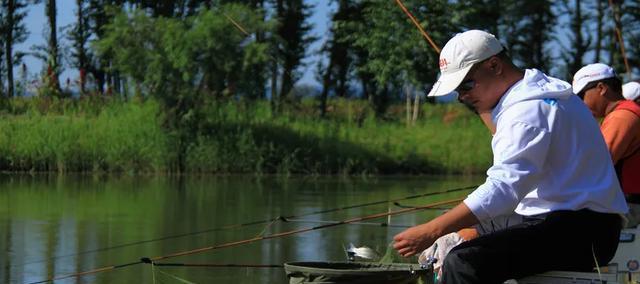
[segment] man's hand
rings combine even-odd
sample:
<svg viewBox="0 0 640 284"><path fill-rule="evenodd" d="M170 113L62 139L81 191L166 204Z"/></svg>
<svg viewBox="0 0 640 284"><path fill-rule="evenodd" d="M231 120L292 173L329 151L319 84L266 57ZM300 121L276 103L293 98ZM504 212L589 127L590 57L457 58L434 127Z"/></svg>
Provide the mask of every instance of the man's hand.
<svg viewBox="0 0 640 284"><path fill-rule="evenodd" d="M478 232L475 228L471 227L467 228L465 228L460 230L457 232L460 237L465 241L468 241L476 238L479 237L479 233Z"/></svg>
<svg viewBox="0 0 640 284"><path fill-rule="evenodd" d="M464 203L460 204L438 217L427 223L409 228L394 237L394 247L401 256L408 257L418 254L430 246L441 236L470 226L479 222L470 210Z"/></svg>
<svg viewBox="0 0 640 284"><path fill-rule="evenodd" d="M424 224L412 227L402 232L394 237L394 243L393 247L397 250L400 255L407 257L419 254L434 243L439 236L432 231L429 227L429 223Z"/></svg>

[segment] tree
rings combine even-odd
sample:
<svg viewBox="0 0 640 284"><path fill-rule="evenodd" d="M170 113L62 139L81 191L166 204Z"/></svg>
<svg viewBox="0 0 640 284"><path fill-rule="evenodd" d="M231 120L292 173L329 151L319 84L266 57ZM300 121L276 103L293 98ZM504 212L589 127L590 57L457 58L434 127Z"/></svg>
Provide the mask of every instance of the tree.
<svg viewBox="0 0 640 284"><path fill-rule="evenodd" d="M4 55L7 78L7 97L14 97L14 80L13 67L19 63L22 53L14 53L13 48L14 45L24 42L28 34L24 23L24 19L26 15L25 9L27 5L25 2L18 0L2 0L3 20L1 24L2 26L2 35L4 46Z"/></svg>
<svg viewBox="0 0 640 284"><path fill-rule="evenodd" d="M404 84L412 84L424 89L428 85L432 84L437 75L438 55L420 34L416 28L394 1L376 1L370 0L359 3L362 17L343 23L347 36L345 40L353 42L355 58L354 62L357 75L361 81L363 92L368 98L373 109L378 116L383 116L391 101L402 95ZM441 46L452 34L453 28L449 18L452 12L450 4L446 1L430 1L427 6L423 1L404 1L407 8L411 10L417 18L422 20L421 25L428 31L435 42Z"/></svg>
<svg viewBox="0 0 640 284"><path fill-rule="evenodd" d="M57 93L61 92L59 81L59 75L61 71L59 48L57 34L57 8L55 0L47 0L45 7L45 14L48 20L49 32L47 40L47 51L48 55L47 62L46 80L50 88Z"/></svg>
<svg viewBox="0 0 640 284"><path fill-rule="evenodd" d="M562 3L560 12L564 14L570 15L569 34L565 37L568 38L569 46L562 46L562 52L561 56L565 63L566 67L565 74L564 73L565 78L572 78L575 73L584 65L584 59L585 55L590 49L593 37L589 31L589 25L591 21L587 21L591 17L589 13L583 12L583 1L579 0L573 0L573 6L567 0L560 2Z"/></svg>
<svg viewBox="0 0 640 284"><path fill-rule="evenodd" d="M105 37L105 26L110 23L118 12L123 10L124 0L88 0L87 10L85 12L88 19L88 23L90 30L90 37L93 38L95 42L99 41ZM89 58L87 74L91 74L96 82L97 92L104 93L107 84L110 88L117 77L114 73L106 70L111 66L112 54L104 53L97 57Z"/></svg>
<svg viewBox="0 0 640 284"><path fill-rule="evenodd" d="M609 65L614 68L617 72L622 74L626 71L625 60L623 54L619 37L626 34L626 30L623 30L621 19L622 19L622 14L625 10L621 1L609 1L609 18L612 24L605 29L607 37L609 58Z"/></svg>
<svg viewBox="0 0 640 284"><path fill-rule="evenodd" d="M595 53L595 62L601 62L602 45L603 37L603 25L604 9L603 0L596 0L596 30Z"/></svg>
<svg viewBox="0 0 640 284"><path fill-rule="evenodd" d="M242 96L250 101L266 97L266 90L270 66L276 63L276 54L272 51L276 50L274 36L268 37L269 35L265 33L265 29L256 29L252 36L255 38L255 42L270 49L273 53L271 55L271 60L263 62L255 62L247 67L247 73L252 75L253 80L240 80L243 86L239 88L245 90ZM219 0L219 5L230 4L242 4L248 7L261 17L262 21L270 25L275 23L275 21L271 21L266 18L265 7L266 0ZM227 18L228 21L238 25L234 33L242 33L247 32L241 30L247 24L232 18ZM277 92L277 88L273 88L273 93ZM272 82L277 82L277 77ZM272 95L274 99L278 95ZM271 100L273 101L275 110L275 101Z"/></svg>
<svg viewBox="0 0 640 284"><path fill-rule="evenodd" d="M189 146L195 139L200 124L206 121L203 113L203 107L207 101L225 99L246 93L255 74L248 73L250 66L263 64L268 60L266 44L255 41L249 36L256 31L267 27L261 15L243 5L229 4L207 10L200 11L197 15L184 19L174 18L152 17L140 10L122 11L115 16L112 21L104 26L103 37L95 45L99 56L107 55L110 59L112 72L118 72L136 83L137 92L155 97L163 106L166 127L175 144L178 153L175 162L175 170L182 171L185 167L185 155ZM243 23L249 35L236 31L234 24L227 17Z"/></svg>
<svg viewBox="0 0 640 284"><path fill-rule="evenodd" d="M275 14L277 18L278 25L276 29L276 57L278 61L277 65L281 66L280 81L280 89L278 93L278 99L280 103L284 102L294 85L301 75L297 70L306 54L305 51L309 44L315 39L308 34L312 27L307 21L309 14L310 6L305 4L303 0L275 0Z"/></svg>
<svg viewBox="0 0 640 284"><path fill-rule="evenodd" d="M90 30L89 19L87 13L87 0L76 0L77 9L76 12L76 16L77 22L73 25L71 30L68 33L68 38L72 41L73 49L71 56L73 61L72 64L79 70L80 74L79 83L80 91L83 95L86 91L85 89L86 81L86 75L90 68L91 54L87 46L91 35Z"/></svg>
<svg viewBox="0 0 640 284"><path fill-rule="evenodd" d="M552 10L552 2L549 0L542 0L538 1L508 1L508 5L505 6L503 21L501 24L501 35L505 40L513 58L516 62L527 68L537 68L545 71L549 71L551 60L551 54L548 44L553 38L551 31L555 28L556 18Z"/></svg>
<svg viewBox="0 0 640 284"><path fill-rule="evenodd" d="M355 3L349 0L338 0L338 9L332 17L332 21L333 25L330 29L331 36L324 45L322 52L328 54L329 62L324 70L320 67L319 73L321 73L323 88L320 97L320 116L324 118L326 111L326 104L330 90L334 90L337 97L346 97L349 79L348 75L352 67L352 61L349 55L350 47L343 39L347 36L344 32L344 29L339 28L338 23L349 21L357 17Z"/></svg>
<svg viewBox="0 0 640 284"><path fill-rule="evenodd" d="M629 63L634 74L638 77L640 70L640 4L636 1L628 1L623 3L623 7L619 10L624 13L621 16L621 27L623 27L622 34L626 43L625 44L626 51ZM631 77L626 79L632 79Z"/></svg>
<svg viewBox="0 0 640 284"><path fill-rule="evenodd" d="M0 20L0 46L5 46L5 42L6 38L5 33L6 28L5 27L6 25L4 19L7 17L5 16L6 12L3 6L1 4L0 6L0 15L2 20ZM3 76L5 72L5 60L3 60L4 56L4 52L0 52L0 98L4 98L4 83Z"/></svg>
<svg viewBox="0 0 640 284"><path fill-rule="evenodd" d="M461 0L454 3L455 11L452 22L457 23L461 26L461 30L476 29L488 31L501 39L500 28L501 21L504 16L503 12L510 2L511 1L475 0Z"/></svg>

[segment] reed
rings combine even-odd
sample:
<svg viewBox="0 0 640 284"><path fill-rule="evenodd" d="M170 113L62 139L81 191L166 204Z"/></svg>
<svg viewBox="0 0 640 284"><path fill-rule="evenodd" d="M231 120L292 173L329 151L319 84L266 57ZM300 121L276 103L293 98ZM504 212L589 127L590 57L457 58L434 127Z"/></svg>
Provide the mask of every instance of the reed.
<svg viewBox="0 0 640 284"><path fill-rule="evenodd" d="M485 171L491 162L490 135L473 114L457 105L423 105L420 118L414 126L408 127L403 120L403 105L393 106L386 117L374 117L365 101L333 100L326 118L318 118L315 100L303 100L289 105L278 114L272 113L269 102L210 102L200 107L192 128L197 130L186 146L185 163L187 172L226 174L234 173L323 175L328 174L357 175L384 174L471 174ZM151 173L168 172L177 157L174 147L174 133L164 127L162 106L150 99L144 102L89 98L81 100L34 99L30 100L12 100L0 115L0 170L7 171L106 172Z"/></svg>
<svg viewBox="0 0 640 284"><path fill-rule="evenodd" d="M49 110L44 113L38 110L43 102L34 101L28 103L20 102L20 109L14 114L4 114L0 120L0 169L6 171L47 171L70 172L98 171L139 172L156 172L164 169L166 162L164 158L166 151L166 137L158 122L158 105L152 102L142 104L136 103L113 102L102 106L100 111L89 110L80 104L62 106L60 111Z"/></svg>

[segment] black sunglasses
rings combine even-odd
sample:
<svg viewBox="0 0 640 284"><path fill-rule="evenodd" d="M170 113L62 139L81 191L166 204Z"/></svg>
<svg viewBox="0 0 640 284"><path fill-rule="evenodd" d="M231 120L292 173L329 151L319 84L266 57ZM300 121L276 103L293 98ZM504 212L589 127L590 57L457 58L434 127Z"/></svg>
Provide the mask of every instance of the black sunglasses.
<svg viewBox="0 0 640 284"><path fill-rule="evenodd" d="M584 100L585 92L597 86L597 84L601 81L594 81L589 83L576 95L582 100Z"/></svg>
<svg viewBox="0 0 640 284"><path fill-rule="evenodd" d="M460 85L454 90L459 93L463 92L467 92L471 90L475 87L475 81L471 79L468 79L459 84Z"/></svg>

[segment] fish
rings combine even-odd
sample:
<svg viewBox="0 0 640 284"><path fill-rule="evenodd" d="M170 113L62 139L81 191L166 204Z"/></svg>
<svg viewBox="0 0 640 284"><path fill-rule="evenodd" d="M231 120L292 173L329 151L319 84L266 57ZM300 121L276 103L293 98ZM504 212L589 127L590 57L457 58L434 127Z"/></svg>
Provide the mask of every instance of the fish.
<svg viewBox="0 0 640 284"><path fill-rule="evenodd" d="M346 249L347 255L348 255L350 260L354 260L356 256L357 257L364 259L371 260L379 259L379 253L378 253L374 250L370 248L365 246L357 247L352 243L350 243L348 248Z"/></svg>

